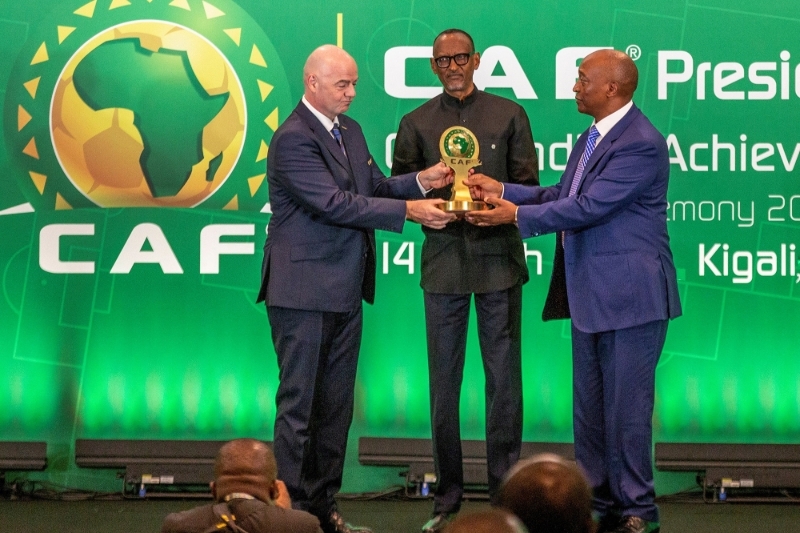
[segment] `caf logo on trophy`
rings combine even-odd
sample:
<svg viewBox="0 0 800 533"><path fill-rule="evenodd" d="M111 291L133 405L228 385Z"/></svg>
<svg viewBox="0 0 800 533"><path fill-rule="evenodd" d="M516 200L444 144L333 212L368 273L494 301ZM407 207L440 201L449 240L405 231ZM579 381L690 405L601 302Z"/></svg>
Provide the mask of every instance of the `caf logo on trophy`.
<svg viewBox="0 0 800 533"><path fill-rule="evenodd" d="M468 187L462 182L469 176L469 170L482 164L479 158L479 144L475 136L469 129L459 126L454 126L444 131L440 139L440 152L444 163L454 170L455 175L452 192L450 199L439 207L445 211L461 214L468 211L483 210L488 209L488 205L481 201L472 200Z"/></svg>

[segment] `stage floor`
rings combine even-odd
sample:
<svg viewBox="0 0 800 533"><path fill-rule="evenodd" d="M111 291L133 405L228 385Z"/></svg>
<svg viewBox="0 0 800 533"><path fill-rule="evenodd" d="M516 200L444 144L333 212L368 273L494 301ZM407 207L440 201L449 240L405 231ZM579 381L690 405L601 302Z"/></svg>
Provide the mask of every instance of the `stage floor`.
<svg viewBox="0 0 800 533"><path fill-rule="evenodd" d="M0 532L47 533L158 533L163 517L170 512L190 508L206 502L195 500L118 500L56 501L44 500L18 501L0 500ZM800 531L800 504L680 503L669 501L660 503L662 515L662 533L748 533ZM344 516L355 524L371 526L377 533L416 533L428 517L432 505L430 501L340 501L340 508ZM465 502L462 510L467 512L487 507L487 502Z"/></svg>

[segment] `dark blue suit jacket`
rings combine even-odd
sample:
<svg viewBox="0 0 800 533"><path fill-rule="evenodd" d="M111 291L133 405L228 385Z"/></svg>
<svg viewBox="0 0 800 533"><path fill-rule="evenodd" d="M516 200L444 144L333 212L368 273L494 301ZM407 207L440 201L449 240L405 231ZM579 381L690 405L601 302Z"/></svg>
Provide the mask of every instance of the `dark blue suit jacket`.
<svg viewBox="0 0 800 533"><path fill-rule="evenodd" d="M374 229L402 232L407 206L398 198L424 198L413 173L388 179L382 174L369 152L361 127L346 115L338 116L347 158L330 134L308 108L301 102L278 129L272 139L267 167L272 217L269 223L262 270L262 283L258 299L272 306L317 311L345 312L360 307L362 298L372 304L375 285L375 254Z"/></svg>
<svg viewBox="0 0 800 533"><path fill-rule="evenodd" d="M666 216L669 163L668 149L664 138L637 107L633 106L600 142L587 163L577 194L569 198L568 193L576 168L585 148L588 130L581 135L573 149L560 182L552 187L530 187L506 184L504 198L519 205L518 222L522 238L566 231L562 251L559 233L553 278L544 314L546 318L571 317L576 328L589 333L622 329L653 321L677 317L681 314L676 275L667 231ZM568 309L554 309L559 302L568 302ZM564 269L562 279L557 271L562 265Z"/></svg>

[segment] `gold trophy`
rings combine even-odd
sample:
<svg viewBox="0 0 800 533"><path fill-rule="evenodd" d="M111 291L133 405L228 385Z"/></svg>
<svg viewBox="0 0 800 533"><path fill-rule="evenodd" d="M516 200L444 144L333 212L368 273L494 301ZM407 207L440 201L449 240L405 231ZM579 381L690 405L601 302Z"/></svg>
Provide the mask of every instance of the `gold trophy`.
<svg viewBox="0 0 800 533"><path fill-rule="evenodd" d="M469 170L482 164L479 158L479 145L475 136L469 129L459 126L454 126L444 131L440 139L440 152L444 163L455 172L451 198L446 202L438 206L442 210L455 213L461 215L468 211L485 210L490 207L484 202L472 200L468 187L462 182L469 176Z"/></svg>

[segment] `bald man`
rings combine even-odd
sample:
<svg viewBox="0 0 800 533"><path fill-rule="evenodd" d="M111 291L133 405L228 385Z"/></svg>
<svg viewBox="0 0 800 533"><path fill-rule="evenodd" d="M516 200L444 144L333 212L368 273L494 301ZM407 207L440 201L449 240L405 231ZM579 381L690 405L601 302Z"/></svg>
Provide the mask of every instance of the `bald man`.
<svg viewBox="0 0 800 533"><path fill-rule="evenodd" d="M507 511L500 509L488 509L486 510L468 513L459 516L443 526L443 533L528 533L528 531L517 517ZM539 533L532 530L529 533Z"/></svg>
<svg viewBox="0 0 800 533"><path fill-rule="evenodd" d="M655 371L665 341L669 320L681 315L675 268L669 244L666 219L669 157L665 139L631 101L638 82L638 70L631 59L621 51L601 50L588 55L581 64L574 89L578 111L593 117L593 125L578 138L560 182L550 187L523 187L501 183L479 174L467 181L475 197L484 199L496 208L466 215L469 221L480 226L516 222L522 238L556 233L556 249L551 284L542 319L572 318L573 391L575 458L587 475L594 492L594 510L600 519L600 532L648 533L659 530L659 513L655 501L651 452Z"/></svg>
<svg viewBox="0 0 800 533"><path fill-rule="evenodd" d="M441 200L423 200L426 191L452 183L452 171L442 163L419 172L386 179L370 154L359 124L344 114L355 97L359 71L353 58L341 49L327 44L315 50L304 65L304 98L272 137L267 168L272 215L264 248L262 283L258 301L265 301L280 373L274 434L274 449L281 479L285 481L295 507L317 515L325 532L345 533L357 529L347 524L338 511L334 497L340 489L348 434L353 414L355 376L362 334L362 300L372 304L375 290L375 229L402 232L406 218L439 229L456 217L435 207Z"/></svg>
<svg viewBox="0 0 800 533"><path fill-rule="evenodd" d="M497 506L507 509L518 517L530 532L543 533L591 533L596 529L592 517L592 493L587 481L574 463L552 454L541 454L521 461L510 470L508 477L500 489Z"/></svg>
<svg viewBox="0 0 800 533"><path fill-rule="evenodd" d="M167 516L162 524L162 533L203 533L215 527L221 531L230 531L233 527L225 528L229 521L249 533L320 533L319 521L308 513L291 509L291 502L284 484L276 478L277 469L274 455L263 442L252 439L237 439L224 444L221 448L215 462L214 479L210 484L215 503Z"/></svg>

